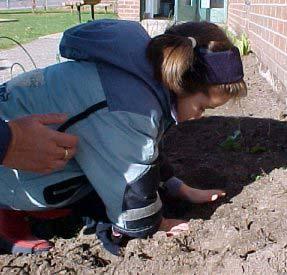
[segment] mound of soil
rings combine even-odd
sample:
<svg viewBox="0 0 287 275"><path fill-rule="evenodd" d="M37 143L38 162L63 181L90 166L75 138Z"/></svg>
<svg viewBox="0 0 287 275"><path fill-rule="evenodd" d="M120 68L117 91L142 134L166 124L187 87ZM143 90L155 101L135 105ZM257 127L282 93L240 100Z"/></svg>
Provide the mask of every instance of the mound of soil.
<svg viewBox="0 0 287 275"><path fill-rule="evenodd" d="M166 205L164 214L169 217L178 217L190 219L190 230L179 237L168 238L163 232L159 232L151 239L130 241L125 249L123 257L114 257L104 250L94 235L85 236L80 234L73 238L66 239L60 238L54 240L56 245L54 249L41 255L0 255L1 272L7 274L13 272L21 274L95 274L107 273L118 274L145 274L149 273L168 274L282 274L287 272L287 169L287 126L284 120L284 105L280 100L281 95L273 91L259 74L254 56L251 55L244 59L246 79L249 87L249 95L238 104L231 104L209 112L210 117L197 121L189 121L170 129L164 140L164 149L175 169L177 175L192 186L204 189L209 188L226 188L228 196L223 200L214 204L194 205L179 202Z"/></svg>

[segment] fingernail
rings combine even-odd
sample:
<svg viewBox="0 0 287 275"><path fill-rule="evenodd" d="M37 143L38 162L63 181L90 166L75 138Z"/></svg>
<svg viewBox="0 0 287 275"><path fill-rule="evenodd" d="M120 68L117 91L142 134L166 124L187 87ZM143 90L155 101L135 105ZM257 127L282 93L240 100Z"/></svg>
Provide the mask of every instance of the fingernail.
<svg viewBox="0 0 287 275"><path fill-rule="evenodd" d="M218 197L218 194L214 194L213 196L212 194L211 201L215 201Z"/></svg>

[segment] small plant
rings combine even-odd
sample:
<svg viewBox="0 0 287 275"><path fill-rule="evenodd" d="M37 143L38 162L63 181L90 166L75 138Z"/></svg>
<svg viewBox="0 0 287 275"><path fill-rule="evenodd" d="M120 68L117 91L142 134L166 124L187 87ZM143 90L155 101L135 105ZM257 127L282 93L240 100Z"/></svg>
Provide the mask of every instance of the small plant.
<svg viewBox="0 0 287 275"><path fill-rule="evenodd" d="M220 143L220 147L225 150L228 151L239 151L243 148L242 147L240 143L239 138L241 134L242 133L238 130L237 130L232 134L234 135L229 135L224 141Z"/></svg>
<svg viewBox="0 0 287 275"><path fill-rule="evenodd" d="M242 36L238 36L227 30L225 30L227 35L231 41L239 50L241 55L248 55L251 51L250 40L249 42L248 36L244 33L240 35Z"/></svg>
<svg viewBox="0 0 287 275"><path fill-rule="evenodd" d="M268 151L266 147L262 146L261 146L258 144L256 144L256 145L250 148L250 153L254 154L263 153Z"/></svg>
<svg viewBox="0 0 287 275"><path fill-rule="evenodd" d="M241 38L242 46L242 55L248 55L251 51L250 41L249 40L246 34L244 34L246 33L242 34Z"/></svg>
<svg viewBox="0 0 287 275"><path fill-rule="evenodd" d="M251 174L250 176L251 180L256 181L257 181L261 179L262 175Z"/></svg>

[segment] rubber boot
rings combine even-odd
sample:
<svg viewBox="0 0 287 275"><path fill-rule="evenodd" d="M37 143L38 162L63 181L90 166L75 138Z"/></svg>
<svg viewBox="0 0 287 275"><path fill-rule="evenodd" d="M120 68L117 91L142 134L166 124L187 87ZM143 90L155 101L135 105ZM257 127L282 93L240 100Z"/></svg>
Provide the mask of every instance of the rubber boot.
<svg viewBox="0 0 287 275"><path fill-rule="evenodd" d="M5 210L1 209L0 212L0 249L8 253L12 253L14 254L18 253L29 254L29 253L38 254L42 252L50 250L54 246L53 243L43 239L39 239L32 235L29 222L27 218L27 212L21 211L9 210Z"/></svg>

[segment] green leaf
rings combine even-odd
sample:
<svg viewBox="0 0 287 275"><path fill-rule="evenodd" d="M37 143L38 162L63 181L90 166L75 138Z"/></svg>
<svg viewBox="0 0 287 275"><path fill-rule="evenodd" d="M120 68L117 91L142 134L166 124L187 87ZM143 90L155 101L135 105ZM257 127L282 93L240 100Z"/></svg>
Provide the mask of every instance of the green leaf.
<svg viewBox="0 0 287 275"><path fill-rule="evenodd" d="M268 151L266 147L262 146L261 146L257 144L257 145L254 146L250 148L250 153L254 154L263 153Z"/></svg>

